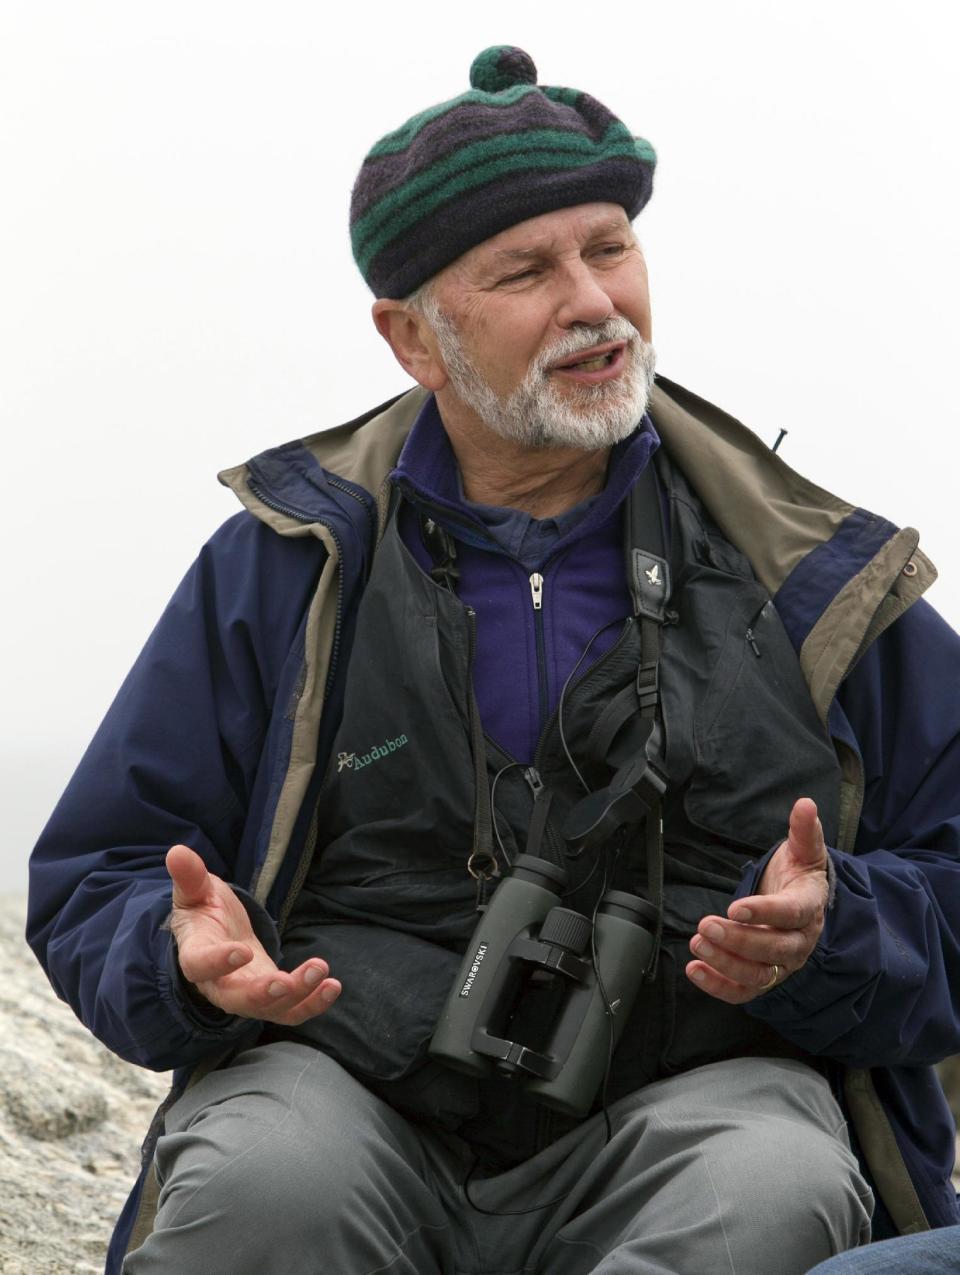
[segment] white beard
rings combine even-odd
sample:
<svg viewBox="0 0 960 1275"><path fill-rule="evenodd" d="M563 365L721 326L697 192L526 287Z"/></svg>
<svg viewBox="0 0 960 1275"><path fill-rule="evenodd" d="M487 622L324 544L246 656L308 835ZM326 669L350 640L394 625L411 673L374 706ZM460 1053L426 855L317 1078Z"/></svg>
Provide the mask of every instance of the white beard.
<svg viewBox="0 0 960 1275"><path fill-rule="evenodd" d="M429 295L421 303L426 317L434 331L452 388L460 399L497 435L531 449L569 447L587 450L606 448L630 436L646 410L654 381L655 351L626 318L612 318L594 327L574 329L538 355L521 383L508 396L500 396L485 379L464 349L456 326ZM590 349L606 341L626 341L624 372L614 380L593 385L559 387L549 376L549 368L582 350Z"/></svg>

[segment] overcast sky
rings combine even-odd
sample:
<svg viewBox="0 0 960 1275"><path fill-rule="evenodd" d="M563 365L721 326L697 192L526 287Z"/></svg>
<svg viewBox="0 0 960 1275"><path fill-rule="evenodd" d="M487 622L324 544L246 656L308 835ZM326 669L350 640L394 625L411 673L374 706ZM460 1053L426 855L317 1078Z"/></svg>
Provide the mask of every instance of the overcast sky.
<svg viewBox="0 0 960 1275"><path fill-rule="evenodd" d="M406 381L369 323L370 297L349 256L348 193L366 149L417 110L466 90L469 62L487 44L516 43L532 54L543 82L587 89L654 144L659 156L654 198L636 225L650 266L660 370L729 411L771 442L786 427L782 456L821 485L902 525L915 525L943 576L928 596L956 627L960 622L960 546L955 530L958 407L950 378L957 344L957 9L944 2L657 0L625 5L513 3L333 6L293 2L0 0L0 412L7 463L3 507L3 800L10 838L0 889L22 889L27 852L137 651L200 544L237 506L214 474L268 446L340 423L404 388Z"/></svg>

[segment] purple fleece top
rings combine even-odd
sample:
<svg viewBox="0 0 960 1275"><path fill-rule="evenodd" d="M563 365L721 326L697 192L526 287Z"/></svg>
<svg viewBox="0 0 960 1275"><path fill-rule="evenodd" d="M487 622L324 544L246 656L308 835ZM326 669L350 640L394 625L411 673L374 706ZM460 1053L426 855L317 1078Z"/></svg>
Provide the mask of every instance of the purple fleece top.
<svg viewBox="0 0 960 1275"><path fill-rule="evenodd" d="M392 476L409 500L450 531L457 541L458 597L478 615L473 687L485 733L516 761L532 764L539 735L557 705L562 687L596 631L601 629L576 673L578 678L615 640L632 607L625 577L620 510L626 496L660 442L649 417L645 416L634 433L612 449L604 491L557 517L539 520L522 511L474 504L464 498L456 459L432 395L418 415ZM425 571L433 565L422 540L415 512L403 504L398 528L405 544ZM535 571L543 577L540 611L534 609L531 576Z"/></svg>

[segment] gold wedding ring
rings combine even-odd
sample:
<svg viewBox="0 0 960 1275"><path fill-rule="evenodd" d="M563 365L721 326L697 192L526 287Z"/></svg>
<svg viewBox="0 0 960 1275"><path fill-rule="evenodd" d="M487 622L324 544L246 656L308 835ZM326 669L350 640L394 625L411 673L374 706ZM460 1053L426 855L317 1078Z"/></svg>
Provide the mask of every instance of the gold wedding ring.
<svg viewBox="0 0 960 1275"><path fill-rule="evenodd" d="M778 982L780 974L780 966L774 963L773 970L773 974L769 982L760 988L760 992L764 993L772 989Z"/></svg>

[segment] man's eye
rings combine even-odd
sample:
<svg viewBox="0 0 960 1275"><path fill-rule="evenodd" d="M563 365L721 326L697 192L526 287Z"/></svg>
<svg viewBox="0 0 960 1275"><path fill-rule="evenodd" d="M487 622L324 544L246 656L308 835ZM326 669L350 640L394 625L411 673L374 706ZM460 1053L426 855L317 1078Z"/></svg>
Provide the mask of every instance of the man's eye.
<svg viewBox="0 0 960 1275"><path fill-rule="evenodd" d="M608 257L616 257L622 255L626 250L626 245L622 243L606 244L601 246L598 251L601 256Z"/></svg>
<svg viewBox="0 0 960 1275"><path fill-rule="evenodd" d="M535 268L530 268L507 276L500 280L500 284L504 285L526 280L537 276L538 272Z"/></svg>

